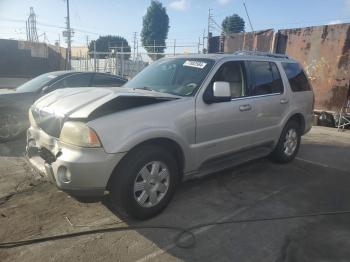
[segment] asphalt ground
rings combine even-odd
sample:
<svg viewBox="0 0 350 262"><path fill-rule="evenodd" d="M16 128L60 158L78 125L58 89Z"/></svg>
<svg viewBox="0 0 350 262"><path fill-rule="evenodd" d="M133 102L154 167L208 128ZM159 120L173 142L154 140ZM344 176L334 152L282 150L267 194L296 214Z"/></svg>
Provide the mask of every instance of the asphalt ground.
<svg viewBox="0 0 350 262"><path fill-rule="evenodd" d="M299 153L296 160L286 165L273 164L265 158L242 165L231 170L210 175L204 178L184 182L177 191L172 201L162 214L148 221L140 222L125 218L111 209L108 196L90 203L79 202L33 174L23 159L24 139L0 145L0 242L12 241L114 226L143 225L168 225L180 227L190 227L201 223L258 218L268 218L321 212L340 211L350 211L350 132L338 132L334 129L314 127L310 133L303 137ZM0 249L0 261L306 261L350 261L350 214L345 215L321 216L292 219L208 226L193 230L197 245L186 249L176 246L174 239L178 232L162 229L141 229L122 232L102 233L8 249Z"/></svg>

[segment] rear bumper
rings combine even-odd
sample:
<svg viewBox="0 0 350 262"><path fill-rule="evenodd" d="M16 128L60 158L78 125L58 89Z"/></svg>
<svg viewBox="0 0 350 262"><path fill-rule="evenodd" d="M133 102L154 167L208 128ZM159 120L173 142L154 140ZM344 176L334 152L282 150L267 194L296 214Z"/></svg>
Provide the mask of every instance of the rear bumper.
<svg viewBox="0 0 350 262"><path fill-rule="evenodd" d="M309 132L311 129L313 125L313 121L314 115L312 112L312 114L308 114L306 117L305 122L305 126L304 130L303 135Z"/></svg>
<svg viewBox="0 0 350 262"><path fill-rule="evenodd" d="M115 167L126 153L108 154L101 148L84 148L63 144L56 139L49 136L41 130L30 127L28 131L27 138L26 157L31 166L38 172L46 177L50 182L55 184L61 190L76 196L98 196L103 195L110 177Z"/></svg>

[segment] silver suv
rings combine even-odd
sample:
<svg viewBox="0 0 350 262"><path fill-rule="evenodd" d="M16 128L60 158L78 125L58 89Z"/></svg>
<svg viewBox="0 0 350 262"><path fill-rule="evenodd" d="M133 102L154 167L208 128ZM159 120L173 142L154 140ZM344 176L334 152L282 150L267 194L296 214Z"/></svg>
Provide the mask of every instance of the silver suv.
<svg viewBox="0 0 350 262"><path fill-rule="evenodd" d="M285 56L256 53L240 53L233 55L202 55L167 58L154 62L121 88L110 89L92 88L58 90L39 99L29 110L30 125L27 135L27 156L31 164L45 175L62 190L74 195L100 196L109 190L113 204L134 217L144 219L154 216L166 207L180 181L184 178L203 175L232 167L240 163L267 156L273 160L282 163L290 162L297 155L301 136L310 130L313 116L314 95L300 64Z"/></svg>

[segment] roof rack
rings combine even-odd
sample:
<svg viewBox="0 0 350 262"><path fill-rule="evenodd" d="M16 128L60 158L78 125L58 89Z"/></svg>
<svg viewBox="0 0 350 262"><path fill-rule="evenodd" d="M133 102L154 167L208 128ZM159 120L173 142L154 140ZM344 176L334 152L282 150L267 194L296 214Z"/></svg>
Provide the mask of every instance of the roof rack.
<svg viewBox="0 0 350 262"><path fill-rule="evenodd" d="M289 58L287 55L283 54L279 54L266 52L256 51L251 51L244 50L240 51L237 51L232 54L237 55L247 55L264 56L278 58L290 59Z"/></svg>

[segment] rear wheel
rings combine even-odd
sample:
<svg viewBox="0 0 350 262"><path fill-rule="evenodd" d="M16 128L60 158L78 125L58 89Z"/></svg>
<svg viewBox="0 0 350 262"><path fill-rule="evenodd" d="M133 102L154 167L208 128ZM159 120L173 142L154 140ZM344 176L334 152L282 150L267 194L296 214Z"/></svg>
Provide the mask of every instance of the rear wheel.
<svg viewBox="0 0 350 262"><path fill-rule="evenodd" d="M13 109L2 109L0 113L0 142L5 142L10 141L16 138L22 134L23 134L25 130L29 127L29 123L28 119L25 114Z"/></svg>
<svg viewBox="0 0 350 262"><path fill-rule="evenodd" d="M179 173L176 160L172 154L162 147L150 145L144 145L130 152L122 162L113 175L110 188L113 205L120 210L120 208L133 217L140 219L148 219L160 213L167 205L170 201L174 193L179 180Z"/></svg>
<svg viewBox="0 0 350 262"><path fill-rule="evenodd" d="M293 160L297 154L299 149L301 137L301 132L299 124L295 121L291 119L286 125L283 130L277 145L274 151L271 153L270 158L272 160L279 163L287 163Z"/></svg>

